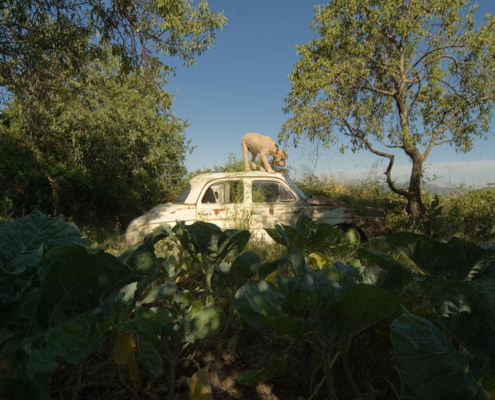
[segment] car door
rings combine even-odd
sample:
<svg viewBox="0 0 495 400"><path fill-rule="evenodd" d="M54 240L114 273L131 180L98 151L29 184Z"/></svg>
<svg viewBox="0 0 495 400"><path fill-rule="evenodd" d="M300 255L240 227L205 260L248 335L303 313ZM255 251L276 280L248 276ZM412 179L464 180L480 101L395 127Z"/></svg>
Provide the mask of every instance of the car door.
<svg viewBox="0 0 495 400"><path fill-rule="evenodd" d="M240 228L239 224L242 222L239 220L245 207L245 194L244 183L242 179L224 179L212 181L206 184L199 197L196 207L196 220L214 223L222 229L227 229Z"/></svg>
<svg viewBox="0 0 495 400"><path fill-rule="evenodd" d="M309 215L309 211L306 204L293 189L288 186L283 180L266 178L261 178L257 179L253 179L251 183L251 190L250 195L253 207L253 216L251 222L251 227L256 229L265 228L272 228L275 224L294 225L300 215Z"/></svg>

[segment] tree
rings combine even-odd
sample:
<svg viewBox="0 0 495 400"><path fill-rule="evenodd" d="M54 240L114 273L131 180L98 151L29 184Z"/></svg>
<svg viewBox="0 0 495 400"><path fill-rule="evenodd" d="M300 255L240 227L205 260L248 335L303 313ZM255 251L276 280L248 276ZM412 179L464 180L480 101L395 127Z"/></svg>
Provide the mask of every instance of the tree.
<svg viewBox="0 0 495 400"><path fill-rule="evenodd" d="M474 137L486 136L493 113L495 94L495 17L486 15L483 24L477 28L474 17L475 7L469 8L466 0L334 0L316 9L314 27L318 37L297 48L300 58L290 76L292 87L286 99L285 112L292 114L283 126L281 136L285 138L293 137L296 143L301 135L320 140L327 145L336 139L336 131L349 138L352 150L365 149L389 160L385 175L390 189L407 200L407 211L417 222L425 212L421 196L421 184L425 161L436 146L449 144L459 151L470 151ZM402 189L391 177L396 151L406 154L412 163L408 186Z"/></svg>
<svg viewBox="0 0 495 400"><path fill-rule="evenodd" d="M69 94L52 95L50 106L37 105L37 109L28 122L22 107L16 101L3 111L0 129L0 190L8 190L18 216L37 207L51 215L61 213L75 218L79 222L114 221L117 217L122 224L151 206L163 202L165 193L178 190L186 173L183 156L192 148L182 133L187 124L176 117L170 110L173 96L162 89L164 77L150 70L136 71L122 78L118 59L108 58L105 63L95 62L88 67L84 84L75 78L67 83L80 89Z"/></svg>
<svg viewBox="0 0 495 400"><path fill-rule="evenodd" d="M210 12L206 1L201 0L194 5L191 0L80 0L5 0L0 6L0 87L4 87L3 96L14 94L27 108L52 93L60 90L59 83L62 77L77 75L84 80L87 64L107 56L107 48L111 48L111 54L120 58L121 72L126 73L133 69L146 67L157 68L170 68L165 64L168 56L178 56L187 64L193 63L195 57L212 45L215 38L215 31L227 22L223 14Z"/></svg>

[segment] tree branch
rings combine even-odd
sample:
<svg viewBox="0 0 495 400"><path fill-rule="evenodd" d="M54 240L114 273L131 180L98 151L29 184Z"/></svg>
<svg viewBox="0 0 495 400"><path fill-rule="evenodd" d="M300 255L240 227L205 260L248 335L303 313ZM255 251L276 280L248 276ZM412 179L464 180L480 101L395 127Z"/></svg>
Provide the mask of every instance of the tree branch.
<svg viewBox="0 0 495 400"><path fill-rule="evenodd" d="M370 152L384 158L387 158L389 161L386 171L384 173L386 177L386 181L390 189L397 194L407 198L409 197L409 193L406 191L395 186L395 184L391 177L391 173L393 168L394 162L394 155L379 151L373 147L369 140L366 139L365 134L352 127L348 122L349 121L343 120L344 123L349 131L348 135L357 139L361 141Z"/></svg>

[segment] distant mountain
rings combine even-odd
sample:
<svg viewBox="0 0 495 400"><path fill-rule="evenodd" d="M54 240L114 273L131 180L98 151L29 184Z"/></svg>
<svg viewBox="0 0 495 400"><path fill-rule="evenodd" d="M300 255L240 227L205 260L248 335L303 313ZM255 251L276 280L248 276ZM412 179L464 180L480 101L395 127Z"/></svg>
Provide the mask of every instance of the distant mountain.
<svg viewBox="0 0 495 400"><path fill-rule="evenodd" d="M445 196L446 195L452 195L465 193L470 191L474 188L463 186L442 186L432 183L422 183L422 189L424 192L428 192L433 194ZM407 188L407 183L396 184L399 187ZM386 187L388 185L383 185Z"/></svg>
<svg viewBox="0 0 495 400"><path fill-rule="evenodd" d="M431 183L423 183L422 187L424 191L439 195L446 195L461 194L467 192L468 192L473 189L468 187L462 186L453 186L447 187L438 185Z"/></svg>

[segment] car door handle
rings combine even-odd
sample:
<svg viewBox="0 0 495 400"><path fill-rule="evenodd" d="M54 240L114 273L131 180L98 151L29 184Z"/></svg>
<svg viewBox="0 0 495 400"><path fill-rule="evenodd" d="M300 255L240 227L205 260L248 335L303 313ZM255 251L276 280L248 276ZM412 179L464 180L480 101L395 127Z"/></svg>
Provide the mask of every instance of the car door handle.
<svg viewBox="0 0 495 400"><path fill-rule="evenodd" d="M206 211L204 212L198 212L197 214L201 216L206 216L210 214L211 213Z"/></svg>

